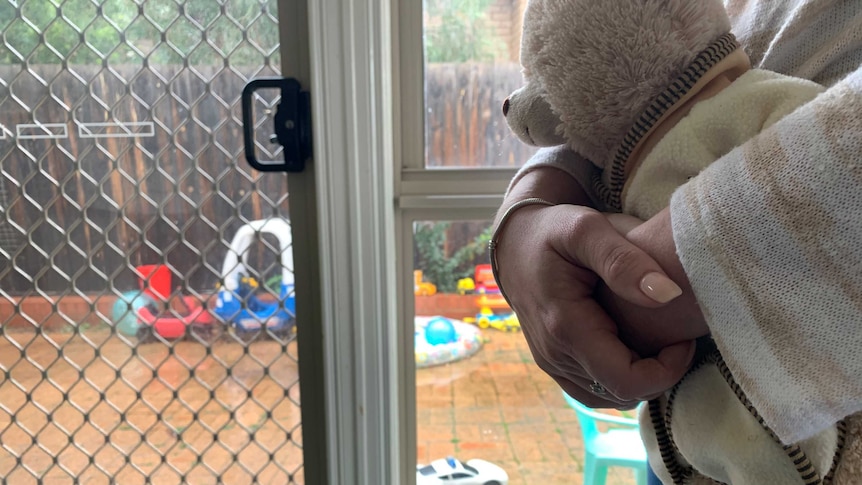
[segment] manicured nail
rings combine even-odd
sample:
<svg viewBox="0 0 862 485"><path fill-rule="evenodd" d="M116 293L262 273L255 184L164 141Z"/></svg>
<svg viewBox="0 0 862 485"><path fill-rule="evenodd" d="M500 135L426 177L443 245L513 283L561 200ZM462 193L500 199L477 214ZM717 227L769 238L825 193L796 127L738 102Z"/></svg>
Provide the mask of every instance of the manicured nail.
<svg viewBox="0 0 862 485"><path fill-rule="evenodd" d="M657 302L662 303L666 303L674 299L682 294L681 288L671 280L660 273L655 272L646 274L640 282L640 288L648 297Z"/></svg>

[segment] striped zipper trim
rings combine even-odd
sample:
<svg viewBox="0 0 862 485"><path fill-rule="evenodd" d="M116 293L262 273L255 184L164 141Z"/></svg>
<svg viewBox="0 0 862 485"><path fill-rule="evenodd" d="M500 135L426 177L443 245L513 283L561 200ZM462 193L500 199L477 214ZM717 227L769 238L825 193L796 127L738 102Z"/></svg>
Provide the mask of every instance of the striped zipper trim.
<svg viewBox="0 0 862 485"><path fill-rule="evenodd" d="M690 91L700 78L711 68L740 47L734 35L727 32L697 56L677 79L664 91L656 97L636 121L624 138L610 166L609 185L603 182L601 172L594 174L592 182L596 194L609 208L618 211L622 211L621 197L625 179L625 170L627 162L634 148L644 136L669 109Z"/></svg>
<svg viewBox="0 0 862 485"><path fill-rule="evenodd" d="M804 452L798 444L784 445L763 419L736 382L717 349L709 354L690 370L668 394L666 408L662 416L660 402L654 399L649 402L650 415L656 434L661 456L667 469L676 485L682 485L697 472L690 466L683 467L676 458L676 448L671 430L673 404L679 387L686 378L705 364L715 365L740 402L746 408L773 440L781 445L805 485L827 485L831 484L845 446L847 425L844 420L837 423L837 437L836 450L828 473L822 478ZM714 484L726 485L721 482L712 480Z"/></svg>

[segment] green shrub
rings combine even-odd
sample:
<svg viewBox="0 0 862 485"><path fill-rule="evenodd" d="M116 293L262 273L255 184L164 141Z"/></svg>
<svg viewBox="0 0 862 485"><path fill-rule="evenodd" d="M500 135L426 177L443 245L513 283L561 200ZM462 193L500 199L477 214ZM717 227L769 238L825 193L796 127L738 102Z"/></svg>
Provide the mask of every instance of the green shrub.
<svg viewBox="0 0 862 485"><path fill-rule="evenodd" d="M438 292L451 293L456 292L458 279L473 276L476 264L488 263L488 246L492 233L492 228L490 224L465 245L452 251L447 250L447 239L451 223L444 222L418 223L414 226L414 268L422 270L424 280L436 284Z"/></svg>

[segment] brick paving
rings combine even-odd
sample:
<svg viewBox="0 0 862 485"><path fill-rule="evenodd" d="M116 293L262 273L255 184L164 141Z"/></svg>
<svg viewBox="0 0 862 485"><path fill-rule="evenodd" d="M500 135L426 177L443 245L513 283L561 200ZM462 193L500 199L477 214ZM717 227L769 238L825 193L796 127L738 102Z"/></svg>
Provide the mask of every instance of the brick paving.
<svg viewBox="0 0 862 485"><path fill-rule="evenodd" d="M104 328L90 328L78 333L7 330L0 334L0 462L0 478L15 484L37 483L37 475L44 484L70 483L73 476L81 483L163 484L186 483L214 484L221 473L223 483L304 483L301 470L301 434L295 345L268 341L252 343L246 353L240 344L221 339L207 348L198 342L182 341L170 348L159 342L136 345ZM497 463L509 473L511 485L550 485L580 483L583 448L575 413L566 405L555 383L541 372L533 362L522 335L488 330L483 331L490 340L473 357L450 364L417 370L417 452L420 463L451 455L464 459L483 458ZM611 470L607 483L617 485L634 483L630 470Z"/></svg>
<svg viewBox="0 0 862 485"><path fill-rule="evenodd" d="M489 329L483 332L489 340L477 354L464 360L441 366L417 369L417 456L421 464L450 455L465 460L480 458L492 461L507 471L511 485L565 485L582 483L583 444L575 412L567 406L556 383L542 372L535 364L522 334L501 332ZM606 482L610 485L626 485L635 483L632 472L626 469L611 469Z"/></svg>
<svg viewBox="0 0 862 485"><path fill-rule="evenodd" d="M200 342L179 341L171 348L160 342L137 344L110 332L109 328L81 328L78 333L7 330L0 334L0 392L0 481L18 484L40 483L51 484L84 483L159 484L202 484L229 483L304 483L301 467L301 435L295 343L284 346L274 341L254 342L245 353L241 344L223 339L210 344L210 353Z"/></svg>

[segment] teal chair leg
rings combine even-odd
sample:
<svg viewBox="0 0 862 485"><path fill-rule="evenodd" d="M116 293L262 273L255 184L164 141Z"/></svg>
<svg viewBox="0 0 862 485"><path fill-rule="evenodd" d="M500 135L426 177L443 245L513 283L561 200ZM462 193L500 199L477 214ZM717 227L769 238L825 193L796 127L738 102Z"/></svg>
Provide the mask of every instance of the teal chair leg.
<svg viewBox="0 0 862 485"><path fill-rule="evenodd" d="M645 467L634 467L636 483L638 485L647 485L647 471Z"/></svg>
<svg viewBox="0 0 862 485"><path fill-rule="evenodd" d="M608 467L604 465L600 465L594 457L587 455L584 466L584 478L583 485L603 485L606 483Z"/></svg>
<svg viewBox="0 0 862 485"><path fill-rule="evenodd" d="M565 402L576 411L584 442L583 484L588 485L605 485L609 466L634 468L636 485L647 485L648 479L647 473L646 456L643 443L637 430L639 426L638 419L615 416L596 411L585 406L563 392ZM614 428L623 428L618 430L601 431L597 425L599 422L612 424Z"/></svg>
<svg viewBox="0 0 862 485"><path fill-rule="evenodd" d="M583 470L583 485L593 485L595 481L596 463L592 456L586 454Z"/></svg>

